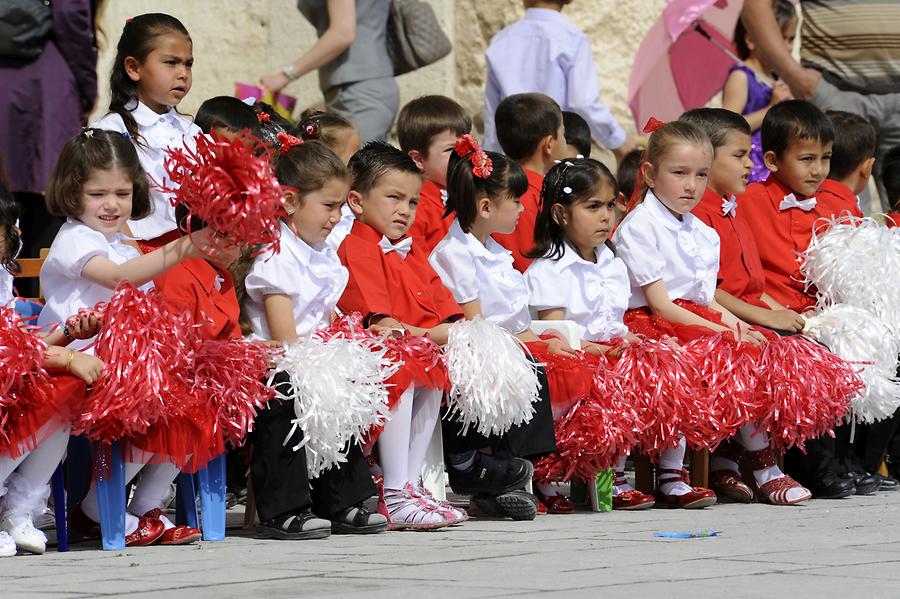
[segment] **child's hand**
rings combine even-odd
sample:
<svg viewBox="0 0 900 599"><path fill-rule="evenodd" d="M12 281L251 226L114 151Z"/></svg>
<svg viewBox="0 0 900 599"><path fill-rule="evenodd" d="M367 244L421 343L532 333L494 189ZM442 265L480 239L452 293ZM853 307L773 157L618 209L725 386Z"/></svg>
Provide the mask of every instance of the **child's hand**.
<svg viewBox="0 0 900 599"><path fill-rule="evenodd" d="M805 323L804 317L790 309L785 309L781 310L773 310L769 313L766 325L771 328L776 329L793 332L798 332L802 331Z"/></svg>
<svg viewBox="0 0 900 599"><path fill-rule="evenodd" d="M208 260L217 266L224 269L231 265L240 255L240 248L229 238L220 236L207 227L190 235L191 245L188 258L202 258Z"/></svg>
<svg viewBox="0 0 900 599"><path fill-rule="evenodd" d="M748 343L752 345L760 345L766 341L765 337L760 333L749 328L741 327L740 332L739 342Z"/></svg>
<svg viewBox="0 0 900 599"><path fill-rule="evenodd" d="M368 328L368 330L383 337L391 337L398 338L403 336L404 332L402 328L384 326L372 324Z"/></svg>
<svg viewBox="0 0 900 599"><path fill-rule="evenodd" d="M778 80L773 83L772 90L772 95L769 106L773 106L783 101L792 99L791 91L785 82L781 80Z"/></svg>
<svg viewBox="0 0 900 599"><path fill-rule="evenodd" d="M557 337L553 337L546 340L548 346L548 350L550 353L562 355L573 355L576 353L567 342Z"/></svg>
<svg viewBox="0 0 900 599"><path fill-rule="evenodd" d="M91 338L99 333L102 322L99 314L92 310L79 310L79 314L71 317L67 319L66 324L68 335L74 339L82 340Z"/></svg>
<svg viewBox="0 0 900 599"><path fill-rule="evenodd" d="M446 345L449 340L449 324L444 323L428 330L424 336L431 341L438 345Z"/></svg>
<svg viewBox="0 0 900 599"><path fill-rule="evenodd" d="M76 351L72 351L72 357L68 364L68 369L70 373L79 378L90 385L97 381L101 376L104 366L104 362L94 356Z"/></svg>

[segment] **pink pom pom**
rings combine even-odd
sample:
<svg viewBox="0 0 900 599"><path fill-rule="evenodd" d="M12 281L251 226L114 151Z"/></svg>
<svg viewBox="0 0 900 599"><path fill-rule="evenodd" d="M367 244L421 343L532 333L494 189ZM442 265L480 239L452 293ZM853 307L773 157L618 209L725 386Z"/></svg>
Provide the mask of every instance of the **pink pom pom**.
<svg viewBox="0 0 900 599"><path fill-rule="evenodd" d="M768 342L763 349L759 362L761 371L767 376L761 377L758 392L766 402L766 407L759 415L761 427L769 431L773 445L782 451L796 445L803 450L805 441L831 432L849 410L851 398L865 387L855 367L820 345L802 336L791 336Z"/></svg>
<svg viewBox="0 0 900 599"><path fill-rule="evenodd" d="M197 137L195 151L180 148L169 150L165 163L169 184L162 187L164 191L172 193L172 204L185 203L191 216L201 219L214 231L243 246L262 246L277 254L279 250L280 217L285 216L282 193L275 176L268 149L260 156L256 155L261 143L250 135L231 140L202 135Z"/></svg>
<svg viewBox="0 0 900 599"><path fill-rule="evenodd" d="M144 293L127 282L119 285L108 303L96 305L95 309L102 314L103 326L96 340L95 353L105 364L104 374L89 393L84 412L75 424L76 433L86 433L92 440L107 441L144 433L154 423L165 420L167 415L166 398L174 394L177 386L185 387L194 342L189 313L172 313L156 289Z"/></svg>

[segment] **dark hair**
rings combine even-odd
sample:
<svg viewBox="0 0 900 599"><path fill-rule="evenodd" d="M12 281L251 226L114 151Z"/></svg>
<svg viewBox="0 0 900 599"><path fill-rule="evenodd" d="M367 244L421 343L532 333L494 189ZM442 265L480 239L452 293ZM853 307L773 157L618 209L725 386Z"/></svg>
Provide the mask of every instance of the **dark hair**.
<svg viewBox="0 0 900 599"><path fill-rule="evenodd" d="M892 210L900 210L900 146L895 146L884 155L881 166L881 180L886 192L888 204L890 205Z"/></svg>
<svg viewBox="0 0 900 599"><path fill-rule="evenodd" d="M853 113L842 111L827 111L826 115L830 120L834 128L834 140L830 165L829 179L842 180L848 176L866 160L875 156L876 142L876 131L869 121L863 117Z"/></svg>
<svg viewBox="0 0 900 599"><path fill-rule="evenodd" d="M21 269L16 259L21 243L20 233L16 225L17 221L21 216L22 209L11 193L5 186L0 186L0 224L4 229L3 239L5 246L4 252L0 256L0 266L12 275L18 274Z"/></svg>
<svg viewBox="0 0 900 599"><path fill-rule="evenodd" d="M818 140L824 144L834 142L834 128L830 120L819 108L808 102L800 100L786 100L769 109L763 121L761 128L761 144L764 152L773 151L778 157L793 143L799 140Z"/></svg>
<svg viewBox="0 0 900 599"><path fill-rule="evenodd" d="M290 148L280 159L276 165L275 174L280 184L289 186L298 190L301 195L320 189L330 180L335 178L349 180L350 174L347 166L342 163L337 155L324 143L312 140Z"/></svg>
<svg viewBox="0 0 900 599"><path fill-rule="evenodd" d="M470 155L460 156L454 150L449 157L447 181L447 203L444 217L455 213L461 227L467 233L475 220L477 198L486 196L493 201L498 201L506 197L519 198L528 190L528 180L521 166L500 153L485 152L492 162L492 173L487 179L474 176Z"/></svg>
<svg viewBox="0 0 900 599"><path fill-rule="evenodd" d="M127 137L117 132L88 128L67 141L47 185L46 200L47 210L51 215L78 219L83 212L82 187L95 170L121 169L133 183L131 219L137 220L151 214L153 206L149 192L149 184L146 173L140 163L135 147Z"/></svg>
<svg viewBox="0 0 900 599"><path fill-rule="evenodd" d="M531 258L545 258L557 260L564 255L565 233L562 227L553 217L553 205L559 204L567 208L580 201L588 199L604 185L612 188L613 200L618 190L616 182L609 169L597 160L586 158L582 159L566 160L558 163L548 171L544 178L541 194L541 207L536 219L534 238L535 247L526 255Z"/></svg>
<svg viewBox="0 0 900 599"><path fill-rule="evenodd" d="M379 140L374 140L367 143L352 156L349 165L352 176L351 189L363 195L367 193L377 184L378 180L390 171L397 171L422 176L422 174L410 156L386 142Z"/></svg>
<svg viewBox="0 0 900 599"><path fill-rule="evenodd" d="M671 150L675 146L679 144L692 144L708 148L710 152L710 159L714 158L714 150L708 136L701 128L691 123L679 120L665 123L653 131L648 140L647 147L642 159L656 169L662 160ZM642 202L649 187L645 180L638 191L639 195L634 205Z"/></svg>
<svg viewBox="0 0 900 599"><path fill-rule="evenodd" d="M181 22L171 15L160 13L150 13L137 16L126 21L117 49L110 77L110 96L109 112L118 114L122 119L126 129L137 144L142 142L137 123L130 112L138 98L138 84L131 80L125 69L125 58L132 57L142 63L153 50L155 38L170 33L179 33L190 40L189 33Z"/></svg>
<svg viewBox="0 0 900 599"><path fill-rule="evenodd" d="M400 112L397 121L397 133L400 149L407 153L414 150L420 151L427 159L427 151L433 137L447 129L458 137L471 132L472 120L461 105L450 98L440 95L426 95L415 99L406 104Z"/></svg>
<svg viewBox="0 0 900 599"><path fill-rule="evenodd" d="M275 148L274 156L277 158L279 154L278 150L281 145L277 138L278 134L283 132L293 134L293 125L289 120L278 114L270 104L263 102L257 102L251 107L257 116L256 136L263 142ZM262 114L268 115L260 120L259 116Z"/></svg>
<svg viewBox="0 0 900 599"><path fill-rule="evenodd" d="M627 202L632 196L636 187L641 163L643 159L644 151L639 148L629 152L618 163L616 174L616 179L618 190L624 194Z"/></svg>
<svg viewBox="0 0 900 599"><path fill-rule="evenodd" d="M678 120L692 124L703 130L709 138L715 151L726 143L729 132L735 131L751 136L752 130L744 117L732 111L722 108L699 108L685 112Z"/></svg>
<svg viewBox="0 0 900 599"><path fill-rule="evenodd" d="M214 128L224 128L235 133L245 130L255 134L258 124L258 120L255 112L251 107L239 99L231 96L217 96L204 101L199 108L194 119L195 124L205 133L209 134Z"/></svg>
<svg viewBox="0 0 900 599"><path fill-rule="evenodd" d="M565 134L565 139L567 144L575 147L580 155L585 158L589 158L592 147L592 138L590 128L586 120L578 114L570 111L563 111L562 115Z"/></svg>
<svg viewBox="0 0 900 599"><path fill-rule="evenodd" d="M791 0L774 0L772 8L779 29L783 34L791 24L797 21L797 16L794 4ZM746 61L750 56L750 50L746 42L747 31L741 19L738 19L735 29L734 36L738 57Z"/></svg>
<svg viewBox="0 0 900 599"><path fill-rule="evenodd" d="M538 93L524 93L509 96L500 102L495 113L495 127L498 140L505 154L514 160L521 161L531 157L536 151L541 140L549 135L555 138L562 123L562 115L559 105L551 97Z"/></svg>
<svg viewBox="0 0 900 599"><path fill-rule="evenodd" d="M339 141L338 137L342 132L355 129L352 123L339 115L314 108L307 108L300 116L300 121L296 128L295 135L305 140L319 140L333 149Z"/></svg>

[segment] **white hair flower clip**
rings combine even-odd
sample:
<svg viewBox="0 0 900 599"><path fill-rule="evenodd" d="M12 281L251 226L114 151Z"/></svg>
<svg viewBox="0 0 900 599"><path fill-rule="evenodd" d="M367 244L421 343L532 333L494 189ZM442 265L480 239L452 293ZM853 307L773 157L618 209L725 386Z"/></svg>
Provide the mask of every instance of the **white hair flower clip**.
<svg viewBox="0 0 900 599"><path fill-rule="evenodd" d="M571 194L573 190L572 189L571 187L567 186L566 186L561 190L566 194Z"/></svg>

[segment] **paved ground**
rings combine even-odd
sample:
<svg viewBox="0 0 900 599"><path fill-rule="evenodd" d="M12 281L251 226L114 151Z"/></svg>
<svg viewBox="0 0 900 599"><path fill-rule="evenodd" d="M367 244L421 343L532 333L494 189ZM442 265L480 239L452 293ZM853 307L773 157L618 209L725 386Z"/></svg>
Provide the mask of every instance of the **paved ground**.
<svg viewBox="0 0 900 599"><path fill-rule="evenodd" d="M449 530L426 533L388 533L372 537L333 537L327 540L296 542L258 541L234 531L226 541L183 547L153 547L106 553L91 545L76 545L70 553L0 559L0 597L191 597L266 597L275 599L305 596L428 597L577 596L590 598L612 593L635 597L842 597L900 597L900 492L834 501L815 501L804 507L782 508L759 505L722 505L697 512L658 510L640 513L581 513L564 516L540 516L532 522L477 520ZM676 540L653 537L656 531L693 531L710 529L722 532L718 538ZM229 523L237 525L241 515L232 510Z"/></svg>

